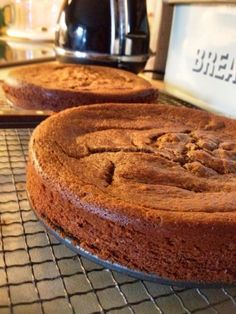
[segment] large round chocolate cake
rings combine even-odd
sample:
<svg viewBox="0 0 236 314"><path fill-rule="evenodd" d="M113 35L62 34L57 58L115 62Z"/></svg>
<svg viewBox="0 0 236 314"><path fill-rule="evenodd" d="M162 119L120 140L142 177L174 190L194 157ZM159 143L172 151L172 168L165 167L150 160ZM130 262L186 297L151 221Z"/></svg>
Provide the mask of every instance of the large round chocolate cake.
<svg viewBox="0 0 236 314"><path fill-rule="evenodd" d="M143 102L154 102L157 98L157 90L146 80L132 73L119 69L90 65L68 64L63 64L56 62L52 62L21 67L10 72L3 84L3 89L8 100L16 106L27 109L59 111L63 109L75 106L98 103L109 102L126 102L130 103Z"/></svg>
<svg viewBox="0 0 236 314"><path fill-rule="evenodd" d="M154 274L167 279L213 283L236 283L236 121L218 116L199 110L165 105L139 104L102 104L70 109L54 115L39 125L33 133L30 144L27 177L27 189L33 205L39 216L60 227L65 233L77 239L81 247L103 259L123 265L132 269Z"/></svg>

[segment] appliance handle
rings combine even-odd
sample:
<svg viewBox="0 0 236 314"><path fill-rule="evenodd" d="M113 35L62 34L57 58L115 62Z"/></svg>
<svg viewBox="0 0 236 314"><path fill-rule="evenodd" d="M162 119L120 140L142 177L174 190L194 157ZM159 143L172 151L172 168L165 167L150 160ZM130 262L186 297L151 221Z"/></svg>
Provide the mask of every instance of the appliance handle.
<svg viewBox="0 0 236 314"><path fill-rule="evenodd" d="M147 32L138 31L134 31L131 26L132 19L131 17L136 13L133 11L139 7L146 10L146 0L135 0L136 2L129 0L110 0L114 3L116 3L116 14L116 23L118 18L118 24L115 30L118 30L119 47L120 49L119 54L122 55L128 56L133 54L134 46L138 40L148 40L148 36Z"/></svg>
<svg viewBox="0 0 236 314"><path fill-rule="evenodd" d="M125 37L125 28L126 30L125 22L125 18L126 12L125 8L124 3L127 0L110 0L110 5L111 25L111 38L110 49L110 53L114 55L122 55L122 46L123 46L122 42L124 41Z"/></svg>
<svg viewBox="0 0 236 314"><path fill-rule="evenodd" d="M119 11L119 36L121 44L120 45L120 50L121 48L120 54L125 55L129 55L131 54L131 50L132 42L125 36L129 33L130 33L131 28L130 26L129 11L130 9L129 0L116 0L118 1Z"/></svg>
<svg viewBox="0 0 236 314"><path fill-rule="evenodd" d="M111 36L110 53L114 55L121 55L125 54L129 55L130 54L128 50L127 49L129 39L127 39L126 35L130 32L129 9L130 9L129 2L129 0L110 0L110 4L111 26Z"/></svg>

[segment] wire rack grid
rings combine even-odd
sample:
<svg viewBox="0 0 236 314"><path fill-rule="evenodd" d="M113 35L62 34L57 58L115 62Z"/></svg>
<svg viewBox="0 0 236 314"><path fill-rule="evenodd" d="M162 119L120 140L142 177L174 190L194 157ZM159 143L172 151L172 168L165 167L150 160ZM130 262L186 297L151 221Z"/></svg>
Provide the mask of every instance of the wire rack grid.
<svg viewBox="0 0 236 314"><path fill-rule="evenodd" d="M172 286L166 286L140 280L106 269L75 254L63 245L55 238L47 233L30 208L25 189L25 168L27 160L28 146L31 130L27 129L1 129L0 134L0 272L0 314L43 314L60 313L67 314L76 313L83 314L88 313L93 314L97 313L124 314L132 313L139 314L178 314L191 313L208 314L215 313L236 314L236 287L216 289L203 289L179 288Z"/></svg>

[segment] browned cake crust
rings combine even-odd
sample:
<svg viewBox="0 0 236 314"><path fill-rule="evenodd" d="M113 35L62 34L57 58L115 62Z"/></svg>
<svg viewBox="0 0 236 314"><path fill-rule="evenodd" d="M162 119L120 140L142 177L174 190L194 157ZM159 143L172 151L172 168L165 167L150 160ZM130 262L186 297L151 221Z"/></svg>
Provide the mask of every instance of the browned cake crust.
<svg viewBox="0 0 236 314"><path fill-rule="evenodd" d="M126 102L130 103L143 102L154 102L157 98L157 90L146 80L132 73L122 70L98 66L63 64L56 62L33 65L17 69L10 72L8 77L3 84L3 89L9 101L19 107L26 109L36 109L57 111L74 106L107 102Z"/></svg>
<svg viewBox="0 0 236 314"><path fill-rule="evenodd" d="M27 187L33 206L41 217L45 217L63 229L66 233L78 239L82 247L104 259L124 265L134 269L156 274L168 279L201 282L236 283L236 121L198 110L165 105L137 104L132 106L124 104L103 104L70 109L64 111L49 118L38 126L33 133L30 144L27 177Z"/></svg>

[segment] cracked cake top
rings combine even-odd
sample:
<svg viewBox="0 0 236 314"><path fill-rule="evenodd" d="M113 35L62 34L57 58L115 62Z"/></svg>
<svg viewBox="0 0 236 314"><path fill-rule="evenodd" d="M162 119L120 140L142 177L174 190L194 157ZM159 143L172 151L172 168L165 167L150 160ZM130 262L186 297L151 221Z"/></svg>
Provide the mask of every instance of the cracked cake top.
<svg viewBox="0 0 236 314"><path fill-rule="evenodd" d="M56 183L62 194L76 196L72 201L81 202L91 210L101 215L109 215L109 208L112 208L110 219L122 219L123 215L134 217L142 215L148 219L154 217L162 219L166 215L175 212L174 219L184 216L188 219L208 214L210 219L217 219L230 221L235 218L236 188L236 121L211 114L200 110L157 104L102 104L70 109L64 111L51 117L45 121L34 131L30 146L31 158L40 173L43 164L43 170L42 175L50 179L52 184Z"/></svg>

